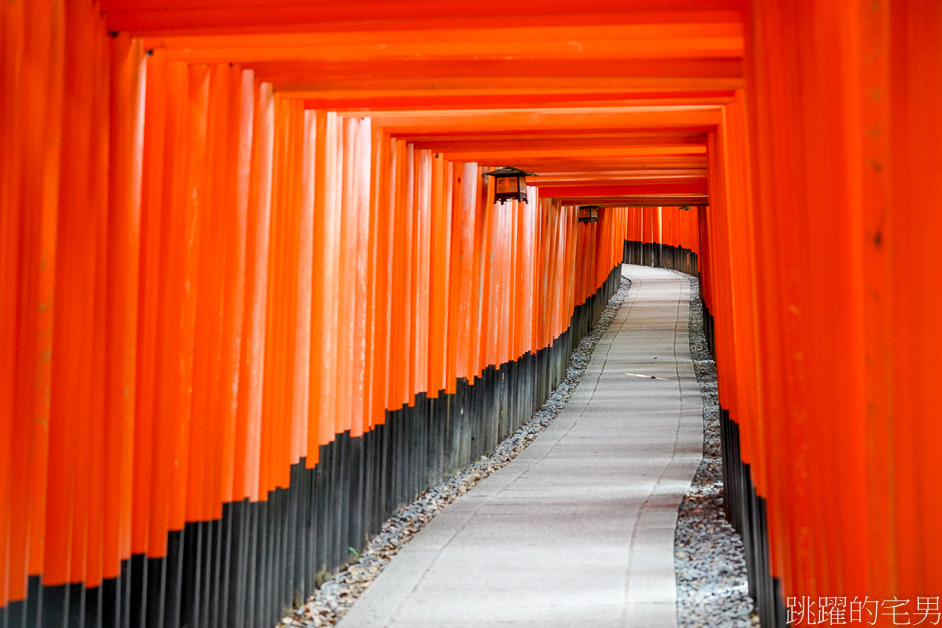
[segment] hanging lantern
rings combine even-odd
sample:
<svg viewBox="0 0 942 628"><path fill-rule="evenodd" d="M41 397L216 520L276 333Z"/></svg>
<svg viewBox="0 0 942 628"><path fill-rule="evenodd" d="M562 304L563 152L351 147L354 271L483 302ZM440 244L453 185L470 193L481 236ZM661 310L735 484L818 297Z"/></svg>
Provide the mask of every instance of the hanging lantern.
<svg viewBox="0 0 942 628"><path fill-rule="evenodd" d="M527 201L526 188L526 176L535 176L537 175L514 167L507 167L484 173L484 176L493 176L495 181L495 192L494 201L502 203L509 200Z"/></svg>
<svg viewBox="0 0 942 628"><path fill-rule="evenodd" d="M598 222L598 214L599 206L580 206L578 217L579 221L585 223L594 223Z"/></svg>

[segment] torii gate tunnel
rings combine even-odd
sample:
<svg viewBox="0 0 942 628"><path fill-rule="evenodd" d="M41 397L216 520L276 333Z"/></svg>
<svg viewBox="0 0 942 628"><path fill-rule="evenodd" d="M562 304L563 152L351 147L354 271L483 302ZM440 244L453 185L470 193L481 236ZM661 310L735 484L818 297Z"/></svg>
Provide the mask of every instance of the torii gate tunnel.
<svg viewBox="0 0 942 628"><path fill-rule="evenodd" d="M908 600L913 620L937 621L942 584L941 413L936 396L942 343L936 247L942 228L942 4L936 0L582 0L521 0L506 3L351 0L7 0L0 10L0 626L267 626L314 589L318 575L335 569L401 504L490 450L530 416L564 375L568 356L618 285L622 260L699 273L719 373L728 513L746 541L751 584L765 627L783 624L786 599ZM481 175L503 165L529 170L527 202L493 203L495 182ZM581 205L599 205L598 222L579 222Z"/></svg>

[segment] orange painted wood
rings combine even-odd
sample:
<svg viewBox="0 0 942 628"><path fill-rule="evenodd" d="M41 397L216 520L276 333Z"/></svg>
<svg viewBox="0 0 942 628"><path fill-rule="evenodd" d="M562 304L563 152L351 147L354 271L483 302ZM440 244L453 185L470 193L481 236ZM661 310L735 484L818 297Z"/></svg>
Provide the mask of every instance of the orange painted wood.
<svg viewBox="0 0 942 628"><path fill-rule="evenodd" d="M448 281L450 258L449 252L450 238L446 237L450 231L449 226L450 209L447 196L446 161L441 153L433 153L431 161L429 245L430 249L429 263L430 267L429 286L429 360L426 390L430 398L437 398L439 392L445 389L445 357L449 349L447 340L448 306Z"/></svg>
<svg viewBox="0 0 942 628"><path fill-rule="evenodd" d="M275 114L274 98L269 85L262 83L256 85L252 155L252 169L249 190L249 214L247 230L247 272L243 353L243 365L240 371L245 380L245 386L240 385L239 409L244 421L243 495L253 501L263 500L263 453L262 448L265 335L269 282L269 268L272 198L271 194Z"/></svg>
<svg viewBox="0 0 942 628"><path fill-rule="evenodd" d="M312 308L315 279L318 273L314 266L314 245L316 160L317 146L316 141L317 117L315 112L301 109L302 126L300 139L301 166L298 172L299 203L298 242L297 310L295 318L297 333L294 345L294 363L293 392L291 408L292 423L291 454L292 464L305 457L308 468L313 468L317 456L316 449L310 446L310 434L317 429L311 426L315 419L310 412L311 373L314 368L315 347L312 342L314 331L312 327Z"/></svg>
<svg viewBox="0 0 942 628"><path fill-rule="evenodd" d="M932 1L893 5L665 2L516 3L483 15L476 3L355 2L315 9L303 2L102 0L98 3L39 0L0 7L0 298L6 306L0 314L0 605L25 596L26 574L42 575L44 584L99 583L133 553L164 556L167 530L220 516L223 501L266 498L302 456L313 467L320 447L347 430L358 436L419 395L455 391L455 381L547 346L567 328L575 305L591 296L620 258L623 239L680 246L697 252L704 301L716 318L721 400L741 429L742 450L760 495L768 499L772 569L790 595L937 596L940 581L934 527L938 508L920 498L933 489L938 431L931 414L933 336L926 336L923 313L939 309L931 286L938 186L939 13ZM510 163L536 172L529 203L496 205L482 169ZM604 206L598 224L578 225L574 207L590 199Z"/></svg>
<svg viewBox="0 0 942 628"><path fill-rule="evenodd" d="M102 524L102 578L116 578L120 573L121 561L131 556L133 460L134 456L135 384L137 363L138 305L138 273L143 145L143 51L140 43L120 36L111 42L110 127L109 154L109 217L107 243L108 258L107 269L105 388L104 412L106 440L104 444L103 493L104 517Z"/></svg>
<svg viewBox="0 0 942 628"><path fill-rule="evenodd" d="M354 336L356 340L354 355L351 428L353 436L362 435L365 426L364 407L366 376L366 334L368 299L368 271L370 224L370 206L371 128L368 120L362 120L356 125L355 146L355 170L354 189L357 224L355 289L355 325Z"/></svg>
<svg viewBox="0 0 942 628"><path fill-rule="evenodd" d="M313 6L292 1L279 3L261 8L254 4L223 5L217 2L195 5L176 2L171 5L148 2L110 0L104 4L110 29L165 33L198 32L211 29L223 32L276 32L318 29L333 31L349 30L352 24L367 30L377 30L392 21L402 28L505 25L507 21L525 18L536 24L566 25L576 23L611 23L632 16L655 23L666 23L696 20L707 22L735 21L745 3L738 0L713 0L698 3L661 0L653 2L598 0L576 7L566 2L528 2L493 8L484 15L473 2L462 0L447 8L420 2L383 2L369 1L326 6Z"/></svg>
<svg viewBox="0 0 942 628"><path fill-rule="evenodd" d="M49 433L49 477L47 487L44 577L48 584L80 582L85 574L88 484L90 467L81 456L89 450L94 385L92 356L95 307L96 258L94 245L101 231L100 224L104 217L100 197L96 200L88 187L99 180L97 176L95 124L91 111L96 96L93 63L95 56L96 19L89 12L78 10L67 22L64 45L90 48L90 56L66 58L64 69L64 96L76 105L63 108L63 124L66 128L77 127L76 131L62 135L62 156L57 227L55 301L53 332L61 362L53 361ZM70 159L79 158L84 167L67 169Z"/></svg>
<svg viewBox="0 0 942 628"><path fill-rule="evenodd" d="M220 357L218 391L219 454L220 458L215 492L222 502L235 501L236 454L238 423L237 405L246 275L246 235L248 212L248 193L253 101L252 94L253 77L238 66L229 66L227 80L217 75L218 83L227 85L228 123L225 131L218 129L217 150L225 150L225 157L217 154L219 159L225 159L225 169L218 180L216 202L222 204L222 237L225 241L224 248L222 307L220 330ZM222 504L218 502L213 505L214 516L221 516Z"/></svg>
<svg viewBox="0 0 942 628"><path fill-rule="evenodd" d="M211 328L218 316L218 285L206 284L219 274L214 266L219 256L211 247L213 243L204 242L198 231L195 235L200 244L193 265L195 272L193 286L200 296L193 307L192 384L187 412L194 418L190 425L184 495L184 521L201 521L206 517L206 497L208 467L206 453L211 438L209 421L200 419L209 416L210 397L213 386L212 361L218 353L218 346L214 346ZM215 232L217 225L216 211L212 201L212 169L208 167L211 144L209 133L209 118L211 110L210 91L211 68L207 66L194 66L189 69L189 98L193 105L190 110L187 130L191 144L186 172L186 189L189 199L189 209L198 221L196 229ZM195 342L198 337L205 342Z"/></svg>
<svg viewBox="0 0 942 628"><path fill-rule="evenodd" d="M332 400L329 382L330 375L323 360L314 358L314 347L326 349L329 344L327 333L329 319L327 315L330 295L332 259L326 254L329 249L327 213L328 193L327 177L328 151L328 117L326 112L314 112L314 144L313 171L312 263L316 260L318 264L318 281L312 284L311 317L311 346L312 356L310 367L308 450L311 458L319 455L319 445L327 442L333 428L327 421L332 417L330 405Z"/></svg>
<svg viewBox="0 0 942 628"><path fill-rule="evenodd" d="M577 198L638 196L655 195L668 195L685 196L702 195L706 196L707 190L706 181L701 184L661 184L639 185L575 185L562 187L544 186L539 187L541 197L554 197Z"/></svg>
<svg viewBox="0 0 942 628"><path fill-rule="evenodd" d="M413 150L413 231L412 244L413 328L412 343L413 376L410 393L414 395L428 391L430 335L430 298L431 252L432 176L432 153L427 150Z"/></svg>
<svg viewBox="0 0 942 628"><path fill-rule="evenodd" d="M21 204L22 189L21 184L23 161L4 159L0 181L0 298L10 306L0 309L0 461L0 519L0 561L4 567L0 571L0 605L5 606L11 599L11 589L22 588L21 581L25 580L25 569L17 568L21 562L14 559L10 552L13 521L13 480L16 469L13 462L13 439L16 428L14 420L17 394L16 377L16 351L20 320L18 313L20 250L19 244L21 213L18 208ZM15 97L23 79L19 71L25 43L25 18L23 6L1 8L0 31L0 79L4 88L0 95L0 122L9 132L1 134L0 143L4 155L22 153L25 139L14 122L21 114L22 103Z"/></svg>
<svg viewBox="0 0 942 628"><path fill-rule="evenodd" d="M895 458L903 463L896 476L901 487L896 493L897 508L896 545L900 551L899 590L917 594L942 586L942 571L930 557L937 555L939 545L932 522L940 507L935 503L925 503L922 497L937 459L932 452L939 438L939 427L923 409L931 406L933 369L919 370L919 364L938 347L938 338L925 336L919 312L929 311L938 305L938 295L925 290L925 282L934 272L933 263L916 266L908 261L909 251L934 251L932 240L938 232L938 219L921 200L938 193L942 181L935 163L927 158L940 139L940 122L931 113L940 96L938 82L928 79L940 72L940 60L935 52L940 26L938 6L930 2L916 2L909 8L889 6L890 41L906 41L905 48L889 50L889 112L908 111L911 115L899 123L889 141L888 154L895 169L887 171L870 166L874 176L884 173L889 186L891 203L910 203L916 212L911 223L904 214L887 215L886 232L871 228L868 234L875 248L889 247L892 282L890 302L894 304L893 347L893 392L891 412L896 419ZM879 115L887 112L878 110L868 122L881 122Z"/></svg>
<svg viewBox="0 0 942 628"><path fill-rule="evenodd" d="M4 440L0 478L0 560L5 567L0 578L0 605L26 597L26 574L40 574L44 560L43 546L50 415L50 391L54 280L61 141L62 74L63 14L50 6L10 6L0 9L0 122L6 130L0 144L3 154L20 157L5 160L0 172L0 247L0 294L5 304L0 340L4 353L0 367L0 426ZM48 75L25 72L20 68L25 60L47 69Z"/></svg>

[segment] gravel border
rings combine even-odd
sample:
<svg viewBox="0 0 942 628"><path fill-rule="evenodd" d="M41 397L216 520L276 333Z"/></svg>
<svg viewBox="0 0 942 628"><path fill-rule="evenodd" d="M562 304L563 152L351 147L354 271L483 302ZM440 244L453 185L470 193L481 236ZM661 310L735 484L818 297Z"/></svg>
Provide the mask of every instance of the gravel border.
<svg viewBox="0 0 942 628"><path fill-rule="evenodd" d="M705 340L698 280L683 273L670 271L689 279L691 292L689 337L690 349L703 403L704 454L691 486L680 507L675 537L675 563L678 599L677 606L678 626L685 628L708 626L713 627L752 628L760 625L748 591L742 542L723 514L722 464L720 453L716 368ZM619 289L610 301L598 323L573 352L565 379L528 423L499 445L493 455L485 456L457 475L422 494L416 501L399 509L384 525L357 560L322 584L306 602L276 625L311 628L335 625L399 550L443 508L518 455L556 418L574 392L598 342L613 320L628 293L630 281L624 277Z"/></svg>
<svg viewBox="0 0 942 628"><path fill-rule="evenodd" d="M485 456L457 475L423 493L417 500L402 508L384 523L380 533L371 539L363 553L357 555L357 560L324 582L306 602L280 621L277 626L316 628L335 625L399 550L441 510L489 475L503 467L519 454L547 427L554 421L574 392L602 335L609 327L627 296L631 282L623 276L620 287L610 300L598 322L574 350L568 365L566 378L553 392L545 404L535 412L531 420L500 444L492 455Z"/></svg>
<svg viewBox="0 0 942 628"><path fill-rule="evenodd" d="M677 584L677 604L678 626L682 628L708 626L712 627L750 628L759 626L758 616L749 595L743 545L741 539L725 518L723 510L723 489L716 365L709 351L703 329L703 320L698 279L677 271L671 271L688 279L690 283L689 345L703 404L703 457L689 490L680 506L675 538L675 565Z"/></svg>

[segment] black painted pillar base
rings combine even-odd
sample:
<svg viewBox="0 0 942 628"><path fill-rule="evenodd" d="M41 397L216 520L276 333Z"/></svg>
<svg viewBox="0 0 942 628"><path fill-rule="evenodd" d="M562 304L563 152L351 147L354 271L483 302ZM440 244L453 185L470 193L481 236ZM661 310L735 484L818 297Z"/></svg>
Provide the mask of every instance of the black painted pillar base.
<svg viewBox="0 0 942 628"><path fill-rule="evenodd" d="M187 523L184 529L168 533L167 554L161 557L134 555L122 565L121 575L91 589L78 585L44 587L38 578L31 580L27 600L0 607L0 628L268 628L314 591L315 586L351 561L396 510L414 500L423 491L468 466L525 423L565 377L572 350L591 329L622 281L618 264L595 294L574 310L568 330L547 347L499 366L490 366L473 382L457 381L455 394L417 395L410 405L386 413L385 422L360 438L338 433L332 443L320 446L317 466L309 470L304 459L290 468L290 488L278 488L254 503L246 500L223 505L221 519Z"/></svg>
<svg viewBox="0 0 942 628"><path fill-rule="evenodd" d="M758 494L754 485L750 465L742 461L739 425L730 417L730 412L721 407L720 414L721 447L722 455L724 492L723 499L726 518L741 536L744 546L750 594L756 604L763 628L784 628L786 616L780 581L772 576L766 499Z"/></svg>
<svg viewBox="0 0 942 628"><path fill-rule="evenodd" d="M664 268L675 270L697 277L699 276L697 265L697 255L689 249L656 243L651 243L625 240L623 246L623 258L622 263Z"/></svg>

